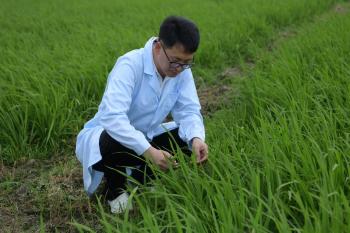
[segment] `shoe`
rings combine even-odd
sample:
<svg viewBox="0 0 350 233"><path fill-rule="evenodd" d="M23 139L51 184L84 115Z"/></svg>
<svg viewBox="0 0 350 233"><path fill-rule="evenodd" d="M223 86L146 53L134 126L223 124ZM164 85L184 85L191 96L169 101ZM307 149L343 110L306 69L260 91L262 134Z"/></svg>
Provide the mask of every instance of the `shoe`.
<svg viewBox="0 0 350 233"><path fill-rule="evenodd" d="M130 210L134 209L133 208L131 201L129 205L128 204L129 197L128 193L124 192L121 194L115 199L111 201L108 201L109 204L111 208L111 212L115 214L119 214L124 212L126 209Z"/></svg>

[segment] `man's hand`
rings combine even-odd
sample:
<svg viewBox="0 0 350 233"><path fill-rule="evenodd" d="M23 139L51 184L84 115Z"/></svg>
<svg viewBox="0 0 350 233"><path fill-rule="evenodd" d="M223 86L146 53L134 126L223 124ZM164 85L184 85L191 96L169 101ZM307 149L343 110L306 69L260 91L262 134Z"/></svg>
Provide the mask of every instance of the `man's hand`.
<svg viewBox="0 0 350 233"><path fill-rule="evenodd" d="M176 161L171 162L171 159L172 155L166 151L160 150L157 149L151 146L150 148L145 151L144 156L145 158L150 160L162 170L164 171L168 170L172 162L173 164L171 165L176 166L178 165Z"/></svg>
<svg viewBox="0 0 350 233"><path fill-rule="evenodd" d="M194 152L196 156L196 160L197 164L200 164L206 161L208 157L208 147L206 143L204 142L199 138L193 138L192 143L192 151Z"/></svg>

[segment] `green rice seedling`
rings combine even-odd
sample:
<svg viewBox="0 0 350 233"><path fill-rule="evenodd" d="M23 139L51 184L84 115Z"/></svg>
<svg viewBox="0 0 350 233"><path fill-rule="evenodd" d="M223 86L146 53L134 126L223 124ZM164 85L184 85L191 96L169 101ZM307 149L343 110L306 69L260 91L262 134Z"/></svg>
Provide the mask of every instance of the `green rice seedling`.
<svg viewBox="0 0 350 233"><path fill-rule="evenodd" d="M134 1L127 4L121 1L93 1L85 2L79 1L47 2L43 1L33 2L20 1L12 2L4 1L0 10L0 49L1 53L0 68L0 124L1 130L0 135L1 155L5 162L13 162L20 157L50 157L54 152L67 150L71 151L74 146L74 139L84 123L95 113L103 91L107 76L117 57L132 49L142 47L146 38L156 35L159 23L166 15L179 14L191 18L200 26L202 42L196 58L195 76L202 79L204 83L212 83L216 81L217 74L225 68L234 66L240 61L253 57L259 47L263 47L270 42L276 31L289 25L300 23L329 8L336 0L280 1L268 0L262 4L256 0L242 1L189 1L166 2L155 0L146 2ZM153 9L159 5L157 12Z"/></svg>
<svg viewBox="0 0 350 233"><path fill-rule="evenodd" d="M280 44L272 53L263 53L250 79L242 80L245 91L241 101L235 101L236 106L216 113L206 121L208 135L207 139L211 144L209 162L202 168L191 163L186 157L178 156L180 167L161 175L152 183L156 188L155 193L145 192L135 195L138 212L133 218L123 219L140 231L169 232L347 232L350 227L349 179L349 153L350 149L349 136L350 129L348 124L350 104L348 92L350 84L349 68L350 36L350 18L348 14L338 15L331 13L318 22L307 24L300 29L297 36ZM123 229L121 225L112 224L111 228L115 231Z"/></svg>

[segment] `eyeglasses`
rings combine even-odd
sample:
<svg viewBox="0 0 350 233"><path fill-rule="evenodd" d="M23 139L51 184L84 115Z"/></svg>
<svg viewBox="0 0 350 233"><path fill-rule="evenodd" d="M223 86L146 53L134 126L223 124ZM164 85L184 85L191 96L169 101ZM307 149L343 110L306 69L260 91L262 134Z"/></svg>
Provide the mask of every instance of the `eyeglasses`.
<svg viewBox="0 0 350 233"><path fill-rule="evenodd" d="M195 64L194 62L190 63L183 63L175 62L170 60L169 57L166 52L163 46L163 43L160 41L159 41L162 48L166 56L169 63L169 67L173 69L177 69L177 68L181 67L182 70L190 68ZM193 59L194 61L194 58Z"/></svg>

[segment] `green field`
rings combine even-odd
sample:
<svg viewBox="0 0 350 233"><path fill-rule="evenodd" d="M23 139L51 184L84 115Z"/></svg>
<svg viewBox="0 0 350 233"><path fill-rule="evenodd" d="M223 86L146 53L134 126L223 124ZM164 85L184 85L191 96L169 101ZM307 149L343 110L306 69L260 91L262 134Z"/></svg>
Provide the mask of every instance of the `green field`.
<svg viewBox="0 0 350 233"><path fill-rule="evenodd" d="M5 232L42 230L65 232L185 232L350 232L350 5L347 1L312 0L182 1L153 1L131 1L126 4L121 1L1 1L0 16L0 170L0 225L5 226ZM84 124L96 111L103 92L106 79L118 56L132 49L142 47L148 38L156 34L163 18L170 14L183 15L194 20L199 26L202 38L193 71L199 92L224 86L229 90L216 106L217 111L206 112L204 116L210 155L208 163L203 167L198 167L179 156L181 164L180 169L163 174L154 183L157 191L151 192L141 186L134 197L136 211L120 216L110 216L103 202L100 208L95 200L89 200L83 195L80 168L74 157L75 137ZM25 171L26 167L16 165L25 163L35 167L37 173L29 179ZM27 190L27 200L16 203L16 196L24 186ZM37 210L28 214L21 213L21 204L26 203L26 209ZM19 216L15 227L11 226L10 215ZM234 74L222 74L231 69L240 70ZM213 98L209 95L202 98Z"/></svg>

